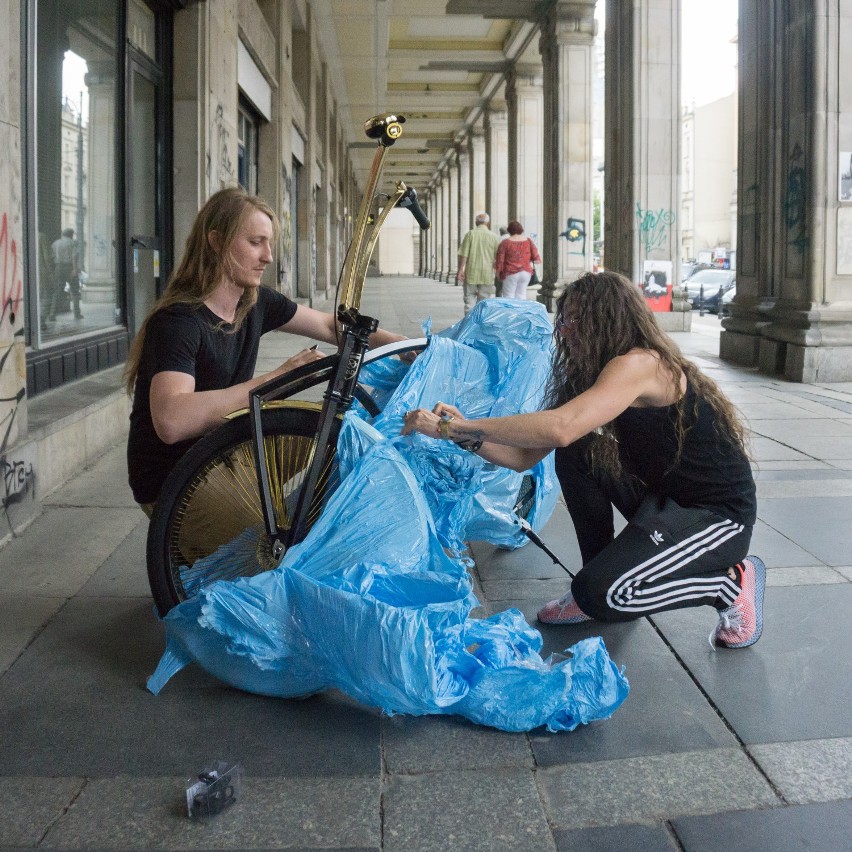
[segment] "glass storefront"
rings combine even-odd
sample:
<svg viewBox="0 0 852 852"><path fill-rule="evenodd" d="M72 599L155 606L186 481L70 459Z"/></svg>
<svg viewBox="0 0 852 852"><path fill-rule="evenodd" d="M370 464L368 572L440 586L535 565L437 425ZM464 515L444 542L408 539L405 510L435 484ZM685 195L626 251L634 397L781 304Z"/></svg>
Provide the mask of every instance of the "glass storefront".
<svg viewBox="0 0 852 852"><path fill-rule="evenodd" d="M116 3L99 0L85 3L38 2L37 34L36 109L37 144L35 177L39 256L38 341L41 345L80 334L109 328L121 320L116 243L116 111L118 83L116 45L119 21Z"/></svg>
<svg viewBox="0 0 852 852"><path fill-rule="evenodd" d="M162 66L161 14L155 11L157 4L134 0L29 0L27 21L28 137L26 189L30 196L26 228L30 266L27 297L28 389L31 395L123 361L130 337L158 295L160 276L167 273L168 259L161 256L165 193L163 156L168 154L165 130L165 77Z"/></svg>

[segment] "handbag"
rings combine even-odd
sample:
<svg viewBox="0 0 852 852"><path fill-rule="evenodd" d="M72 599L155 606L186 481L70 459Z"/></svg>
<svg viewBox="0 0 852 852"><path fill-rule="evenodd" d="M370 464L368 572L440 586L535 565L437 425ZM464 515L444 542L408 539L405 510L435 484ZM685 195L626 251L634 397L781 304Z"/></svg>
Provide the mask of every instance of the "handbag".
<svg viewBox="0 0 852 852"><path fill-rule="evenodd" d="M531 277L528 283L528 286L534 286L540 284L536 269L535 264L532 260L533 256L534 247L531 239L528 239L530 250L530 261L532 268L532 272Z"/></svg>

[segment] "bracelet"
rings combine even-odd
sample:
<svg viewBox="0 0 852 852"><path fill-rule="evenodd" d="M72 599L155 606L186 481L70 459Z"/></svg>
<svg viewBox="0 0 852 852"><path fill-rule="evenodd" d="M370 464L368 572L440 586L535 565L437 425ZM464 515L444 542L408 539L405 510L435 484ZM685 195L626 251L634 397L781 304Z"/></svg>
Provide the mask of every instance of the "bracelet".
<svg viewBox="0 0 852 852"><path fill-rule="evenodd" d="M438 433L440 438L447 440L451 439L449 432L449 424L454 419L452 415L438 420Z"/></svg>
<svg viewBox="0 0 852 852"><path fill-rule="evenodd" d="M456 445L465 450L474 454L480 449L483 443L482 439L474 440L466 439L468 440L461 440L453 441Z"/></svg>

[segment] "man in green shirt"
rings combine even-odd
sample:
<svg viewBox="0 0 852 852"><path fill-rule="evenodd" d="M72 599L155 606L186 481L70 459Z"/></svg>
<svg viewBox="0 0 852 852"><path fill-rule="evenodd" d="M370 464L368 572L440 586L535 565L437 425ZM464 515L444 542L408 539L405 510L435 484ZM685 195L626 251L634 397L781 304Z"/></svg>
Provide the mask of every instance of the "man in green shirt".
<svg viewBox="0 0 852 852"><path fill-rule="evenodd" d="M495 295L494 274L494 265L499 239L489 228L490 217L484 211L475 216L475 228L466 234L459 249L458 258L458 280L463 283L465 315L469 312L475 303Z"/></svg>

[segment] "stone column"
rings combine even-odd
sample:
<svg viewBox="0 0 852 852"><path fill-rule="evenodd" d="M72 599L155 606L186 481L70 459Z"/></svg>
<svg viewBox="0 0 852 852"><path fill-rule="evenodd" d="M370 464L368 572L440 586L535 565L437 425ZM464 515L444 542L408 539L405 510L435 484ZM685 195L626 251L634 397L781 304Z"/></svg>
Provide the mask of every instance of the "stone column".
<svg viewBox="0 0 852 852"><path fill-rule="evenodd" d="M448 280L451 267L450 254L450 189L449 168L447 163L443 168L441 177L442 185L442 215L441 219L442 255L439 280Z"/></svg>
<svg viewBox="0 0 852 852"><path fill-rule="evenodd" d="M852 0L829 4L765 4L752 0L741 0L739 46L739 124L737 293L721 336L720 353L723 358L801 382L852 381L852 161L852 52L844 50L852 13Z"/></svg>
<svg viewBox="0 0 852 852"><path fill-rule="evenodd" d="M485 113L485 152L486 190L485 209L491 217L492 229L496 231L501 226L505 226L509 220L508 196L509 178L508 127L508 114L505 101L492 101Z"/></svg>
<svg viewBox="0 0 852 852"><path fill-rule="evenodd" d="M459 151L458 158L459 163L458 224L458 245L460 245L464 236L473 225L473 216L471 212L471 165L469 147L466 143Z"/></svg>
<svg viewBox="0 0 852 852"><path fill-rule="evenodd" d="M459 182L459 165L458 154L454 151L450 156L448 164L448 192L449 196L448 211L448 261L447 274L445 279L448 283L455 282L457 270L457 259L459 243L458 236L458 204Z"/></svg>
<svg viewBox="0 0 852 852"><path fill-rule="evenodd" d="M443 227L444 223L443 208L443 188L442 177L439 172L436 178L434 202L433 221L432 225L434 242L433 247L432 278L438 281L443 267L442 257L443 247Z"/></svg>
<svg viewBox="0 0 852 852"><path fill-rule="evenodd" d="M629 3L607 0L606 53L620 61L607 63L605 118L605 192L607 209L605 223L605 266L641 283L645 261L670 262L676 300L673 313L656 315L667 330L688 330L692 314L684 310L680 280L680 125L679 120L680 0L633 0Z"/></svg>
<svg viewBox="0 0 852 852"><path fill-rule="evenodd" d="M457 246L457 251L467 231L473 226L473 218L470 211L471 204L470 181L470 158L467 143L458 150L458 162L459 166L458 187ZM459 283L456 277L455 284Z"/></svg>
<svg viewBox="0 0 852 852"><path fill-rule="evenodd" d="M471 201L470 219L471 223L476 215L481 212L491 213L487 206L486 198L487 194L486 173L486 146L484 129L480 126L474 126L468 139L469 153L469 197Z"/></svg>
<svg viewBox="0 0 852 852"><path fill-rule="evenodd" d="M434 220L434 195L432 186L430 184L424 192L421 205L424 211L431 221L431 227L423 235L421 242L422 249L421 258L421 262L419 274L424 277L429 277L431 271L430 267L435 225Z"/></svg>
<svg viewBox="0 0 852 852"><path fill-rule="evenodd" d="M558 2L550 8L543 23L539 47L543 63L543 139L543 227L539 242L543 263L542 285L537 298L551 311L557 290L592 267L593 242L592 137L593 43L596 28L594 3ZM563 234L569 233L569 226L572 233L582 233L578 239L569 241Z"/></svg>
<svg viewBox="0 0 852 852"><path fill-rule="evenodd" d="M506 95L508 111L508 220L517 219L524 226L525 234L539 244L543 221L542 174L543 93L541 67L536 65L516 64L509 71L506 84Z"/></svg>

